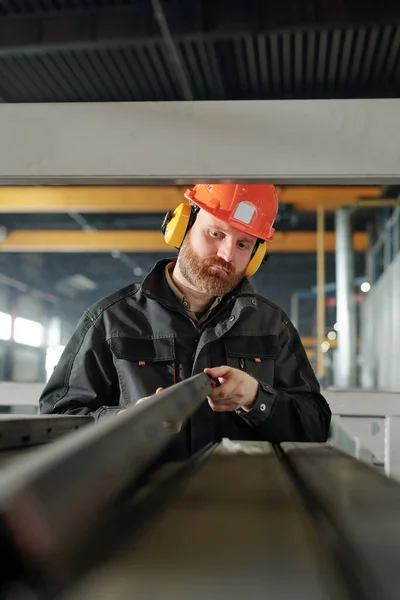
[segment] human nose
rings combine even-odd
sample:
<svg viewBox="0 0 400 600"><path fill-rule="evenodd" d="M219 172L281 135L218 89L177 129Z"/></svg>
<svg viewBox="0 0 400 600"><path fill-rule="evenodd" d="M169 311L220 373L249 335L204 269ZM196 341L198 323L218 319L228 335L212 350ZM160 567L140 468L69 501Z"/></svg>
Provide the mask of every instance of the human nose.
<svg viewBox="0 0 400 600"><path fill-rule="evenodd" d="M224 259L228 263L232 262L234 257L235 247L235 241L226 237L221 242L218 249L218 254L217 252L218 257Z"/></svg>

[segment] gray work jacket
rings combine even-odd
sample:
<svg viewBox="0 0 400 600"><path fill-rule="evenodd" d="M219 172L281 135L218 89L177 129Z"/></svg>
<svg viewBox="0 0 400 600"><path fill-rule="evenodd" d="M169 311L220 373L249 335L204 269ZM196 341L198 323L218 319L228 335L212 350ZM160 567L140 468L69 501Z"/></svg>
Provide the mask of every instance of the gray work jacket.
<svg viewBox="0 0 400 600"><path fill-rule="evenodd" d="M323 396L297 332L287 316L279 307L255 293L248 280L244 279L236 289L225 296L206 321L199 326L188 315L168 285L164 273L168 259L158 262L142 284L131 285L101 300L85 312L40 398L41 413L92 414L97 419L111 416L145 396L154 394L157 387L167 387L192 375L202 372L204 368L227 364L245 371L258 380L260 389L252 411L213 412L206 400L174 438L174 446L178 457L189 456L211 442L218 442L224 437L237 440L292 441L326 442L332 414Z"/></svg>

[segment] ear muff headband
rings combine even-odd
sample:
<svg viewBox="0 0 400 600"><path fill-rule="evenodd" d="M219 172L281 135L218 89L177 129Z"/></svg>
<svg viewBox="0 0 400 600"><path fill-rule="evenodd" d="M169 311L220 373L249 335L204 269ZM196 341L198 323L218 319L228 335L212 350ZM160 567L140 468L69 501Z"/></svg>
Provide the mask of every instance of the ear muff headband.
<svg viewBox="0 0 400 600"><path fill-rule="evenodd" d="M176 209L167 213L162 224L161 229L165 239L166 243L178 249L180 248L187 232L193 224L198 208L196 205L189 205L185 203L181 203ZM254 275L266 258L267 244L262 240L258 240L254 248L252 255L245 272L245 277L250 277Z"/></svg>

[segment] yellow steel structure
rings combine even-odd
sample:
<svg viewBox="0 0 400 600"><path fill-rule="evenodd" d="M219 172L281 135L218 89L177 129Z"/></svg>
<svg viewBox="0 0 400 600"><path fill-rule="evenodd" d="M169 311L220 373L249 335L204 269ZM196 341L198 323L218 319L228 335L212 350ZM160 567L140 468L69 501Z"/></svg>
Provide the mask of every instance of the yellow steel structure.
<svg viewBox="0 0 400 600"><path fill-rule="evenodd" d="M59 230L13 230L0 244L0 251L7 252L110 252L114 251L129 252L157 252L169 254L174 250L165 243L163 236L160 231L140 231L124 230L106 231L102 230L92 231L75 230L71 231ZM272 253L312 253L317 251L317 232L291 232L285 233L277 232L272 243L268 244L268 251ZM364 232L355 232L353 236L353 244L355 252L365 252L368 245L368 235ZM324 237L325 252L333 252L335 248L335 232L325 232Z"/></svg>
<svg viewBox="0 0 400 600"><path fill-rule="evenodd" d="M278 194L280 202L290 204L297 210L302 211L316 211L321 204L325 209L332 211L344 206L356 203L358 199L376 199L381 197L382 193L380 186L316 186L310 187L306 186L302 187L294 186L278 188Z"/></svg>
<svg viewBox="0 0 400 600"><path fill-rule="evenodd" d="M50 186L48 187L0 187L0 213L65 213L70 212L93 213L149 213L166 212L185 200L183 196L183 190L173 186L169 187L110 187L106 186L98 187L74 187Z"/></svg>
<svg viewBox="0 0 400 600"><path fill-rule="evenodd" d="M184 200L183 194L187 187L118 187L110 186L92 187L56 186L38 187L0 187L0 213L65 213L69 212L94 213L163 213L176 206ZM278 188L278 194L281 202L292 204L297 211L314 211L321 205L332 211L346 205L359 204L380 198L382 189L378 186L359 186L297 187ZM382 206L389 201L382 199ZM389 200L394 204L396 200Z"/></svg>
<svg viewBox="0 0 400 600"><path fill-rule="evenodd" d="M308 349L315 349L319 341L317 337L313 337L301 336L301 340L304 347ZM333 340L328 339L325 335L322 340L323 341L327 341L329 344L331 348L336 348L338 344L337 343L337 339Z"/></svg>

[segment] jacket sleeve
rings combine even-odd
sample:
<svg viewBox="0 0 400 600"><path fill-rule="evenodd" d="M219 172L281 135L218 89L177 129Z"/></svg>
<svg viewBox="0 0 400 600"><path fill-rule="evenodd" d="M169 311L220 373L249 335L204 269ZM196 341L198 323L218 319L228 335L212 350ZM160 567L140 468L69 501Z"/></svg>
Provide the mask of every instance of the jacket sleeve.
<svg viewBox="0 0 400 600"><path fill-rule="evenodd" d="M75 331L67 345L39 400L40 412L48 414L62 414L91 415L96 419L115 414L122 408L118 406L119 400L119 388L118 379L109 347L98 331L89 312L85 312Z"/></svg>
<svg viewBox="0 0 400 600"><path fill-rule="evenodd" d="M274 387L259 379L259 392L253 407L248 413L240 409L239 413L249 426L259 429L261 439L277 443L285 441L314 442L324 443L328 438L331 419L331 411L327 402L320 392L320 387L309 361L297 331L290 321L285 320L279 336L280 350L275 362Z"/></svg>

